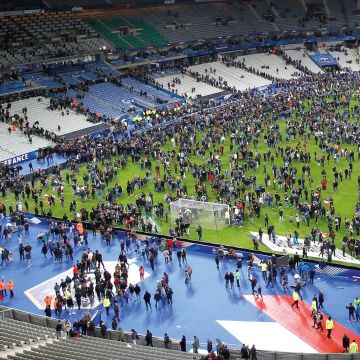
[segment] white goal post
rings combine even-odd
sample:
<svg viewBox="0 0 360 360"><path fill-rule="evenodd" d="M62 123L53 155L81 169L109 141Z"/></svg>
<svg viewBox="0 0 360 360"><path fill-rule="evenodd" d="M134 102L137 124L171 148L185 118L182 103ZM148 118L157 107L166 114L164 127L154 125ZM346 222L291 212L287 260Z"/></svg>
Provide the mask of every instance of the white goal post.
<svg viewBox="0 0 360 360"><path fill-rule="evenodd" d="M204 229L220 230L230 225L230 210L227 204L214 203L184 199L179 199L170 203L171 218L172 222L176 222L176 219L182 218L185 222L189 222L190 226L196 227L200 224Z"/></svg>

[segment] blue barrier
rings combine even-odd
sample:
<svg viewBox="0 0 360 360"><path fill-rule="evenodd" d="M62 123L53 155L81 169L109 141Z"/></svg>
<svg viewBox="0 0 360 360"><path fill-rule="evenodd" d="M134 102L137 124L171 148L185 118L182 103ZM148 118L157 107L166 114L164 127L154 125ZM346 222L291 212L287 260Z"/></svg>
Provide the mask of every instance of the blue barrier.
<svg viewBox="0 0 360 360"><path fill-rule="evenodd" d="M5 84L1 86L0 87L0 94L4 94L18 90L22 89L25 85L21 82L13 82Z"/></svg>
<svg viewBox="0 0 360 360"><path fill-rule="evenodd" d="M18 165L27 161L34 160L36 159L37 155L36 151L34 151L28 153L16 156L13 157L2 161L2 163L3 165L12 166Z"/></svg>
<svg viewBox="0 0 360 360"><path fill-rule="evenodd" d="M101 310L97 310L94 315L93 315L91 319L94 323L95 326L99 326L101 319Z"/></svg>

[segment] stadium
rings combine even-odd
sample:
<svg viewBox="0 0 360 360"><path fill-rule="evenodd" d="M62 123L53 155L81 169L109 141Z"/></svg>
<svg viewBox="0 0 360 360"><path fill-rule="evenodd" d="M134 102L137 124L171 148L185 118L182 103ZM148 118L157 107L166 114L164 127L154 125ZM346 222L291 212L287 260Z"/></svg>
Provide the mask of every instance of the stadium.
<svg viewBox="0 0 360 360"><path fill-rule="evenodd" d="M0 0L0 359L108 359L299 360L360 359L360 8L359 0L132 0Z"/></svg>

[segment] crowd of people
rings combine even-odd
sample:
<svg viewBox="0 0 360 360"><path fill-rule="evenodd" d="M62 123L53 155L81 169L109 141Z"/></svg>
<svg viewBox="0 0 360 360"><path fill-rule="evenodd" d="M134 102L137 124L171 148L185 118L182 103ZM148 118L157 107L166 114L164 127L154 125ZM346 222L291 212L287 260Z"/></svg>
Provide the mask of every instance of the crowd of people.
<svg viewBox="0 0 360 360"><path fill-rule="evenodd" d="M359 143L360 131L357 122L348 122L343 119L350 116L358 118L360 110L355 90L359 80L354 74L344 73L312 76L277 84L284 91L275 96L264 97L259 93L238 94L239 99L216 109L208 109L196 104L188 104L176 109L150 115L150 120L139 123L129 139L123 124L107 136L103 135L96 138L86 136L63 142L44 154L47 158L53 152L68 157L67 167L72 171L65 179L57 166L50 177L45 171L38 170L33 173L30 184L23 176L16 176L7 166L2 166L2 177L0 188L3 195L14 193L16 201L23 201L26 209L33 208L35 214L46 216L52 213L53 206L64 206L64 218L78 217L83 221L90 220L104 226L120 224L130 228L134 226L145 231L157 231L151 223L144 221L144 215L168 219L167 204L153 201L153 193L145 190L149 182L153 181L155 192L163 192L166 203L181 197L207 201L209 189L216 194L216 201L231 205L233 223L241 225L260 217L264 208L277 206L279 211L279 221L283 221L283 213L285 208L295 208L291 219L298 225L317 225L319 219L328 221L328 229L321 229L320 233L328 232L333 241L340 227L341 217L330 197L327 207L320 193L331 186L336 193L342 184L350 181L354 166L360 155L360 148L353 149ZM343 219L348 233L343 239L354 255L359 256L359 240L354 238L360 231L360 213L357 205L352 218ZM118 177L122 170L126 170L127 158L147 171L144 178L136 178L126 184L121 184ZM321 184L314 184L311 165L321 166L334 162L331 175L323 169ZM42 198L42 191L51 185L58 197L47 207ZM125 190L130 196L136 188L143 190L133 203L118 204ZM75 198L81 199L81 210L76 202L65 199L64 191L70 187ZM80 180L77 176L81 162L87 162L88 176ZM259 167L263 169L265 181L261 184L252 173ZM195 194L187 188L186 178L190 174L195 180ZM228 164L223 158L226 137L230 138ZM320 150L313 153L308 152L309 141L315 142ZM261 140L267 144L268 151L261 153L256 150ZM97 198L99 205L90 209L86 206L87 200ZM278 119L287 118L285 134L280 130ZM295 138L299 140L295 148L283 144ZM164 150L165 140L170 140L174 150ZM281 158L284 166L277 166L274 161ZM195 163L195 158L203 159L203 164ZM303 170L298 173L297 164L301 164ZM337 109L345 109L341 117ZM3 203L3 211L9 211ZM143 131L151 124L151 129Z"/></svg>
<svg viewBox="0 0 360 360"><path fill-rule="evenodd" d="M70 220L87 221L94 235L98 229L106 242L110 242L118 225L124 226L128 236L121 246L118 262L113 275L104 267L101 252L87 248L73 267L73 276L54 284L54 294L44 299L46 305L45 314L50 316L54 313L60 319L64 306L71 311L77 306L79 310L86 304L101 302L107 315L112 317L112 328L117 330L120 317L118 308L131 302L144 300L146 309L152 311L152 299L159 310L172 305L173 295L168 274L164 273L152 295L147 291L142 294L140 273L140 284L127 284L127 253L134 250L154 269L160 245L156 243L142 245L132 236L134 228L156 233L156 228L146 219L152 216L168 220L168 203L179 198L207 200L210 192L215 194L217 202L230 205L232 222L241 225L261 217L266 210L277 206L281 223L284 208L292 207L297 228L315 226L309 237L323 243L323 232L328 231L330 240L327 246L330 250L341 227L342 219L331 198L324 204L322 193L331 183L335 193L343 183L349 183L360 155L360 127L358 123L345 121L351 116L359 120L360 113L357 76L348 72L322 75L314 75L277 84L281 91L275 96L264 97L263 93L257 91L240 94L233 101L218 108L208 108L200 104L191 104L150 115L150 119L138 124L131 137L127 136L125 125L121 125L109 134L96 137L86 136L57 144L46 156L53 152L68 158L66 175L61 172L60 167L54 167L50 176L46 171L36 170L29 177L17 176L7 166L1 166L0 192L2 197L14 196L16 203L0 202L0 217L10 216L18 227L27 227L20 210L34 210L35 214L51 219L54 206L65 208L62 220L49 222L49 233L40 238L45 262L49 252L55 261L61 263L64 256L73 261L74 248L80 244L88 245L88 232L75 230ZM359 258L360 206L356 204L353 217L344 219L346 234L342 239L343 249ZM271 263L260 265L266 286L274 286L278 270L283 291L288 292L287 280L283 268L277 269L272 258ZM136 177L121 186L120 173L126 170L128 160L147 171L145 178ZM180 266L184 266L184 276L187 286L191 281L192 268L186 262L186 251L179 248L176 252ZM31 263L31 246L23 245L19 235L19 257ZM90 320L86 313L83 319L73 326L79 333L88 334ZM152 191L143 186L153 180L154 191L164 192L164 203L154 203ZM135 189L142 191L133 203L121 203L122 193L132 194ZM312 164L322 168L322 184L313 184ZM180 218L171 235L176 237L186 234L186 225ZM255 282L250 270L248 276L254 294L262 298L261 287ZM239 274L225 274L226 288L232 289ZM265 224L269 237L275 237L275 226L267 221L265 212ZM265 180L262 184L253 173L259 167L263 169ZM167 247L162 249L165 261L172 261L172 250ZM298 306L301 295L301 287L293 292L294 306ZM80 180L78 176L80 163L86 163L87 172ZM195 191L187 188L186 178L189 174L194 179ZM314 154L308 151L309 141L315 142L319 149ZM326 320L327 335L331 338L332 318ZM262 140L269 150L261 153L256 150ZM225 146L229 147L228 163L224 165L223 155ZM89 199L97 199L98 205L88 209L86 205ZM327 222L327 229L319 229L317 225L319 218ZM318 305L314 324L321 330ZM280 129L278 120L285 118L285 135ZM56 193L44 200L45 190L50 188ZM0 231L6 242L10 230L6 227ZM332 173L327 173L322 166L333 163ZM71 189L72 201L65 198L65 189ZM242 352L247 359L252 352L245 346ZM359 306L348 305L354 317ZM296 138L299 143L294 147L285 144ZM173 145L171 150L164 149L167 140ZM94 272L94 280L87 278L88 271ZM283 165L278 167L274 159L282 159ZM301 164L301 171L297 171L296 164ZM302 267L302 277L308 272ZM226 145L227 136L231 141ZM203 161L194 161L194 157Z"/></svg>

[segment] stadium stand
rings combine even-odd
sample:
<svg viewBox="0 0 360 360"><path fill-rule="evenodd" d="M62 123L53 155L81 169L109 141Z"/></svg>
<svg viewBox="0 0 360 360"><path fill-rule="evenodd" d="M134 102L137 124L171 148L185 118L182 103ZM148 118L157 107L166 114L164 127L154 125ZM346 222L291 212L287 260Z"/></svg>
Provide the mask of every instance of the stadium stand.
<svg viewBox="0 0 360 360"><path fill-rule="evenodd" d="M197 96L203 96L212 95L218 93L219 89L202 82L198 82L193 78L188 75L184 74L175 76L173 75L169 75L155 78L155 83L164 88L181 96L188 98L194 98Z"/></svg>
<svg viewBox="0 0 360 360"><path fill-rule="evenodd" d="M54 330L41 326L18 321L11 319L7 318L0 321L0 349L5 350L8 348L13 349L17 347L22 346L26 344L31 345L31 344L35 345L50 338L54 337Z"/></svg>
<svg viewBox="0 0 360 360"><path fill-rule="evenodd" d="M189 68L191 71L196 72L203 75L208 75L216 81L220 78L229 86L237 90L244 91L255 87L259 87L269 85L271 81L264 79L249 72L245 70L236 68L228 67L222 63L214 62L212 63L202 64L193 66ZM210 68L217 72L211 75Z"/></svg>
<svg viewBox="0 0 360 360"><path fill-rule="evenodd" d="M25 15L19 15L8 17L2 17L0 23L0 38L2 41L1 65L6 66L42 60L46 58L50 58L95 53L100 51L100 49L111 49L111 43L100 37L98 33L90 26L72 12L61 12L59 13L45 13Z"/></svg>
<svg viewBox="0 0 360 360"><path fill-rule="evenodd" d="M57 80L52 76L50 76L42 72L30 72L32 73L22 74L22 78L27 82L32 82L36 85L43 86L50 89L62 88L64 85Z"/></svg>
<svg viewBox="0 0 360 360"><path fill-rule="evenodd" d="M114 84L108 83L102 83L100 84L95 84L89 88L89 94L94 96L106 103L113 103L123 111L127 111L132 109L136 110L135 100L136 100L135 94L130 91L124 87L121 87ZM142 98L144 102L145 101L149 103L149 107L155 104L149 99Z"/></svg>
<svg viewBox="0 0 360 360"><path fill-rule="evenodd" d="M85 355L92 359L102 359L106 356L113 359L124 359L145 360L151 358L162 360L189 359L199 359L201 355L180 352L176 341L172 343L172 351L164 350L162 340L155 338L154 342L155 347L145 347L144 336L140 335L137 344L130 344L125 341L131 341L129 334L124 334L124 342L120 341L113 341L98 337L83 336L76 338L68 338L63 331L61 338L56 340L55 330L56 320L48 323L49 328L40 324L46 323L50 320L36 315L32 318L39 323L39 325L13 319L9 317L2 317L0 321L0 347L7 359L51 359L55 360L63 358L65 356L70 359L82 359Z"/></svg>
<svg viewBox="0 0 360 360"><path fill-rule="evenodd" d="M102 21L94 20L90 20L89 23L96 31L108 41L114 45L114 46L119 47L123 49L130 49L133 47L127 41L119 37L110 30Z"/></svg>
<svg viewBox="0 0 360 360"><path fill-rule="evenodd" d="M246 66L256 69L257 71L264 72L271 76L275 78L284 79L291 79L300 75L298 70L290 64L286 65L285 61L280 57L276 55L272 54L253 54L240 57L240 59L243 59Z"/></svg>
<svg viewBox="0 0 360 360"><path fill-rule="evenodd" d="M329 51L337 60L337 61L342 69L344 70L346 69L356 71L360 71L360 60L359 56L358 49L346 48L344 47L340 45L330 46L327 47Z"/></svg>
<svg viewBox="0 0 360 360"><path fill-rule="evenodd" d="M127 77L122 79L122 83L126 86L127 86L131 89L137 89L135 90L140 91L144 94L146 94L146 96L151 97L156 101L156 103L166 102L170 104L174 102L179 101L179 97L176 96L168 93L160 89L155 88L150 85L151 84L146 84L136 79L129 77ZM157 106L156 104L155 107Z"/></svg>
<svg viewBox="0 0 360 360"><path fill-rule="evenodd" d="M162 46L166 44L166 39L153 27L143 20L134 18L113 17L107 18L106 17L90 21L90 22L96 29L96 24L101 24L104 29L104 33L108 36L109 41L115 41L115 45L118 45L116 40L113 35L120 39L125 47L126 48L141 48L149 46Z"/></svg>
<svg viewBox="0 0 360 360"><path fill-rule="evenodd" d="M36 347L31 348L31 351L24 350L24 354L16 354L15 357L9 355L8 359L31 359L33 355L38 359L52 359L57 360L64 356L76 360L81 359L85 356L95 360L102 359L106 356L113 359L130 359L143 360L151 358L155 358L161 360L189 359L200 358L192 354L169 351L153 347L151 348L140 345L129 344L118 342L113 342L109 343L109 340L105 340L98 338L93 338L83 337L80 339L64 339Z"/></svg>
<svg viewBox="0 0 360 360"><path fill-rule="evenodd" d="M90 113L104 115L110 119L114 119L119 117L123 114L124 110L117 105L114 105L98 98L95 96L85 92L72 90L68 90L67 95L71 98L76 100L80 104L86 106Z"/></svg>
<svg viewBox="0 0 360 360"><path fill-rule="evenodd" d="M95 125L88 121L85 115L77 113L70 109L68 109L69 113L67 116L65 109L59 109L49 110L50 104L50 99L41 97L39 98L33 98L21 100L13 102L10 111L11 115L22 114L22 110L25 106L27 110L28 121L32 124L38 121L38 125L51 132L53 132L59 135L63 135L83 129L90 128ZM60 131L58 130L58 126L60 126Z"/></svg>
<svg viewBox="0 0 360 360"><path fill-rule="evenodd" d="M308 52L303 48L298 48L296 49L291 49L285 50L285 53L292 59L300 62L300 64L304 66L314 73L319 73L323 72L323 70L315 64L315 62L308 56Z"/></svg>
<svg viewBox="0 0 360 360"><path fill-rule="evenodd" d="M0 123L0 135L1 139L0 152L0 160L4 160L9 158L14 157L34 151L38 150L38 149L50 146L53 144L51 142L45 139L35 136L32 137L32 141L31 143L26 135L19 130L11 131L11 134L8 130L9 126L1 122Z"/></svg>

